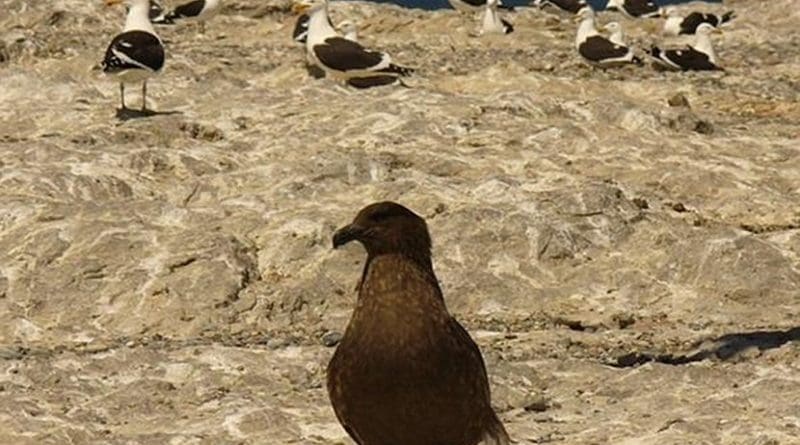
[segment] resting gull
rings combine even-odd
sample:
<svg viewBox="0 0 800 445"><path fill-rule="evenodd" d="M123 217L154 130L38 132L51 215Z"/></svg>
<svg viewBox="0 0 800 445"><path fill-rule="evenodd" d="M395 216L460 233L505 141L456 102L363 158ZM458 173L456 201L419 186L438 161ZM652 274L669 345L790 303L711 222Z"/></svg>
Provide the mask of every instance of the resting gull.
<svg viewBox="0 0 800 445"><path fill-rule="evenodd" d="M534 4L540 8L544 8L550 6L554 6L561 10L573 14L577 14L582 8L589 7L585 0L536 0Z"/></svg>
<svg viewBox="0 0 800 445"><path fill-rule="evenodd" d="M328 16L328 0L301 0L296 3L294 9L298 12L306 12L309 17L309 27L306 41L307 57L311 63L318 66L334 79L345 81L355 78L363 79L373 77L397 79L402 76L407 76L413 73L413 69L394 64L390 56L386 53L368 49L357 42L349 40L338 34L331 24Z"/></svg>
<svg viewBox="0 0 800 445"><path fill-rule="evenodd" d="M684 16L674 7L668 7L664 9L664 15L667 17L664 26L663 31L665 35L675 36L683 34L690 35L695 33L700 24L707 23L715 27L719 27L735 18L735 11L729 11L720 16L715 14L696 12L696 11Z"/></svg>
<svg viewBox="0 0 800 445"><path fill-rule="evenodd" d="M668 69L686 71L723 70L717 64L715 52L711 41L710 34L721 32L709 23L703 23L698 26L695 34L696 38L694 45L687 45L686 47L678 49L661 49L654 45L650 51L650 55L656 65Z"/></svg>
<svg viewBox="0 0 800 445"><path fill-rule="evenodd" d="M577 33L575 42L576 48L583 59L591 65L602 68L620 66L628 64L642 64L641 59L634 55L633 51L627 46L615 43L598 32L595 22L595 12L588 7L581 10L578 14L578 18L580 22Z"/></svg>
<svg viewBox="0 0 800 445"><path fill-rule="evenodd" d="M176 22L185 20L198 22L200 26L200 31L202 34L205 30L205 22L215 16L220 10L222 5L220 0L191 0L189 2L179 5L161 18L154 20L154 23L161 24L172 24Z"/></svg>
<svg viewBox="0 0 800 445"><path fill-rule="evenodd" d="M661 9L653 0L609 0L606 7L607 10L615 10L621 12L631 18L648 18L659 17L661 14Z"/></svg>

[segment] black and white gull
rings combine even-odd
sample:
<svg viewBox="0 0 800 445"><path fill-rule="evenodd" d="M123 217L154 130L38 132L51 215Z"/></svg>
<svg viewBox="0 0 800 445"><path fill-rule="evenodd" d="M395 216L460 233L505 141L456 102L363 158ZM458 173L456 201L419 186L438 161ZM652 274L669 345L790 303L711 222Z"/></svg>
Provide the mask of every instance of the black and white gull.
<svg viewBox="0 0 800 445"><path fill-rule="evenodd" d="M629 64L642 64L641 59L635 55L631 48L621 44L616 43L601 34L597 29L595 19L595 13L591 8L587 7L579 11L577 18L580 22L577 33L575 43L576 48L581 57L590 65L603 68L621 66Z"/></svg>
<svg viewBox="0 0 800 445"><path fill-rule="evenodd" d="M663 9L666 17L663 29L663 33L670 36L685 35L690 35L695 34L700 24L707 23L715 27L719 27L735 18L735 11L729 11L721 15L694 11L684 16L674 7L668 7Z"/></svg>
<svg viewBox="0 0 800 445"><path fill-rule="evenodd" d="M222 5L221 0L192 0L176 7L166 14L153 21L157 24L173 24L179 21L191 21L199 23L201 33L205 32L205 22L217 15L221 9Z"/></svg>
<svg viewBox="0 0 800 445"><path fill-rule="evenodd" d="M374 77L397 79L411 74L413 69L394 64L390 55L384 52L367 49L359 43L348 39L338 33L331 24L328 13L328 0L301 0L295 3L294 11L308 14L308 32L306 40L307 57L310 62L323 70L332 78L346 82L352 79L366 79Z"/></svg>
<svg viewBox="0 0 800 445"><path fill-rule="evenodd" d="M682 48L668 49L661 49L657 46L653 46L650 51L650 55L657 66L671 70L688 71L717 71L722 69L717 63L716 54L711 39L711 34L721 32L709 23L702 23L697 28L695 35L696 39L694 45L688 45Z"/></svg>
<svg viewBox="0 0 800 445"><path fill-rule="evenodd" d="M149 18L149 0L127 0L128 11L123 32L114 37L107 49L101 66L104 73L115 78L120 83L121 109L126 110L124 94L124 84L142 82L142 111L147 109L146 99L147 85L147 79L160 72L164 65L165 59L164 47L160 39L156 34ZM107 6L121 3L125 0L106 0Z"/></svg>

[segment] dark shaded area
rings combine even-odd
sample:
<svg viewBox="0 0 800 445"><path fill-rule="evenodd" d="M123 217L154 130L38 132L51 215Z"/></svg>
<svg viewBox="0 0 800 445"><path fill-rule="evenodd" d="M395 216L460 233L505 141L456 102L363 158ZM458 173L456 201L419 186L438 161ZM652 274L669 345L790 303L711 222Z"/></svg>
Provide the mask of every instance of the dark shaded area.
<svg viewBox="0 0 800 445"><path fill-rule="evenodd" d="M410 8L416 8L429 10L440 9L449 9L451 8L447 0L373 0L380 3L391 3ZM532 0L503 0L503 4L510 7L519 6L525 6L531 4ZM604 9L608 0L587 0L592 7L598 10ZM687 0L655 0L659 6L674 4L687 3ZM712 1L708 3L721 3L721 1Z"/></svg>
<svg viewBox="0 0 800 445"><path fill-rule="evenodd" d="M400 80L395 76L388 76L377 76L362 78L353 78L348 80L349 85L355 88L364 89L388 85L398 82Z"/></svg>
<svg viewBox="0 0 800 445"><path fill-rule="evenodd" d="M800 326L783 331L759 331L740 333L726 334L714 340L714 346L689 355L661 354L656 355L647 353L634 352L617 357L615 361L607 365L621 368L638 366L646 363L653 362L671 365L682 365L709 359L728 360L735 357L743 351L754 347L762 351L780 347L787 343L800 340Z"/></svg>
<svg viewBox="0 0 800 445"><path fill-rule="evenodd" d="M181 111L164 111L144 110L128 108L119 108L116 112L116 118L122 121L145 118L162 115L170 115L181 114Z"/></svg>
<svg viewBox="0 0 800 445"><path fill-rule="evenodd" d="M325 77L325 73L322 69L315 65L307 64L306 65L306 69L309 75L310 76L315 79L320 79Z"/></svg>

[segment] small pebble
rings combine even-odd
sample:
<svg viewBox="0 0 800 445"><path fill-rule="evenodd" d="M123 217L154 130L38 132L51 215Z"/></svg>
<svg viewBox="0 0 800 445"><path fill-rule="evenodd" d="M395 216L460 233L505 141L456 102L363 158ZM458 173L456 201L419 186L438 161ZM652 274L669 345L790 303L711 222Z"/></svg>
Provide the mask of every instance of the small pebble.
<svg viewBox="0 0 800 445"><path fill-rule="evenodd" d="M546 411L549 407L548 401L543 398L535 398L527 403L524 407L525 411L532 412L542 412Z"/></svg>
<svg viewBox="0 0 800 445"><path fill-rule="evenodd" d="M689 101L683 93L677 93L668 99L668 105L672 107L684 107L689 108L690 106Z"/></svg>

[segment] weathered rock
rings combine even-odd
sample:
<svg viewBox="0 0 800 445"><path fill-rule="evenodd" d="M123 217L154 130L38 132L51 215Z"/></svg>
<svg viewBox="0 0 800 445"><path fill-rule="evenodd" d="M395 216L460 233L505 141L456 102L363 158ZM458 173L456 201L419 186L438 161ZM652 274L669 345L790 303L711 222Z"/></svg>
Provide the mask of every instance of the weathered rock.
<svg viewBox="0 0 800 445"><path fill-rule="evenodd" d="M648 67L601 71L584 66L574 53L574 23L534 8L516 13L514 37L500 40L469 38L475 23L449 10L432 12L356 2L333 2L334 23L346 17L360 25L365 43L388 50L396 61L419 69L407 88L343 89L330 80L307 77L302 50L290 40L289 2L231 1L201 37L190 27L158 28L168 45L167 69L147 84L151 107L164 113L142 119L116 120L117 85L91 70L122 23L123 11L82 1L35 2L10 0L0 20L0 190L0 443L216 443L349 443L329 408L324 388L324 368L351 312L364 255L357 244L332 254L330 235L360 208L375 200L398 200L427 218L434 242L433 260L449 307L482 345L496 404L513 437L521 442L608 443L740 443L796 440L800 394L796 380L800 275L800 152L797 129L800 118L800 72L794 0L733 3L739 17L715 41L725 73L659 73ZM652 43L656 22L631 21L626 28L634 47ZM128 101L138 105L139 86L128 86Z"/></svg>

